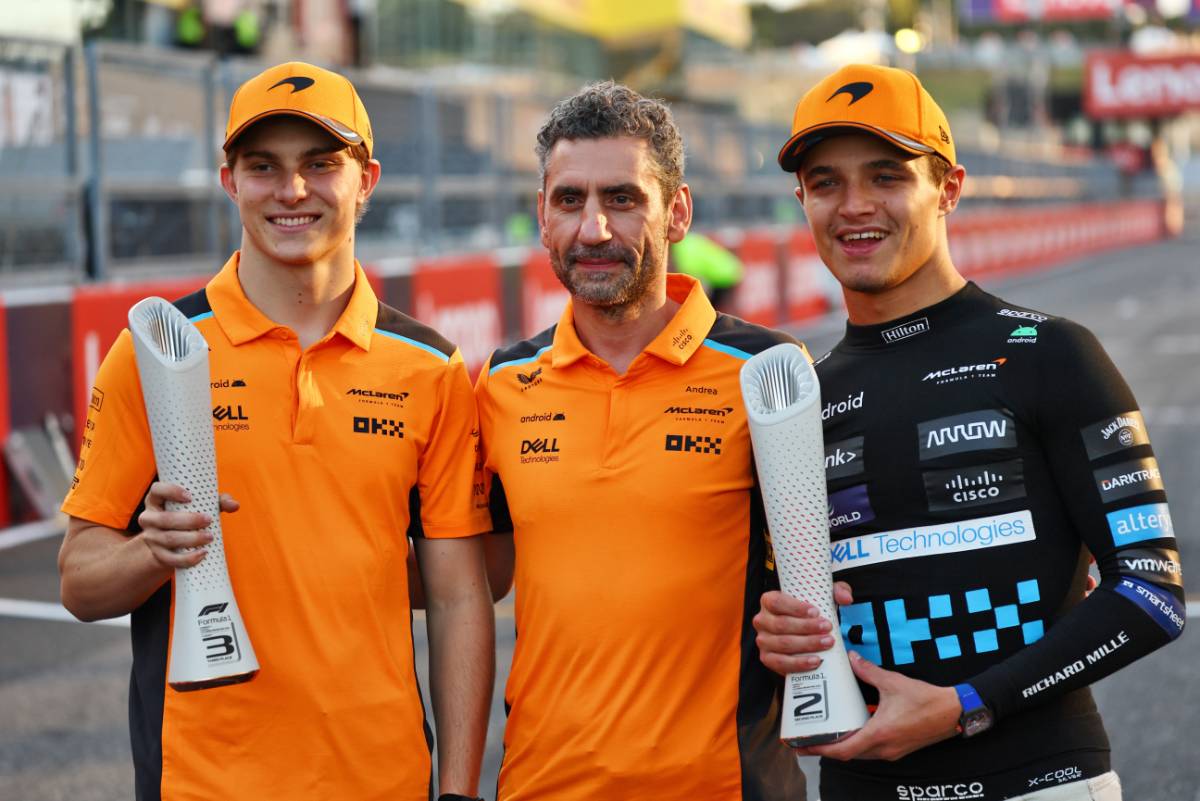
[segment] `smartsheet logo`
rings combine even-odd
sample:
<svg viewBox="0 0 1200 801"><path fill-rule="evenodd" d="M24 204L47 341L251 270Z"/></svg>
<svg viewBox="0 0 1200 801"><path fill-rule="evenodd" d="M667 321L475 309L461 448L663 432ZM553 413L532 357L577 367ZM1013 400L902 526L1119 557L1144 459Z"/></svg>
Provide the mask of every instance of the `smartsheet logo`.
<svg viewBox="0 0 1200 801"><path fill-rule="evenodd" d="M930 325L927 318L923 318L925 317L905 322L891 328L885 329L880 332L883 340L888 343L893 343L930 331Z"/></svg>
<svg viewBox="0 0 1200 801"><path fill-rule="evenodd" d="M1119 547L1136 542L1162 538L1174 537L1173 526L1167 503L1146 504L1110 512L1106 516L1114 544Z"/></svg>
<svg viewBox="0 0 1200 801"><path fill-rule="evenodd" d="M1006 410L986 410L977 412L950 416L919 423L918 428L920 458L924 460L950 454L995 449L1006 449L1015 448L1017 444L1015 425L1011 413Z"/></svg>

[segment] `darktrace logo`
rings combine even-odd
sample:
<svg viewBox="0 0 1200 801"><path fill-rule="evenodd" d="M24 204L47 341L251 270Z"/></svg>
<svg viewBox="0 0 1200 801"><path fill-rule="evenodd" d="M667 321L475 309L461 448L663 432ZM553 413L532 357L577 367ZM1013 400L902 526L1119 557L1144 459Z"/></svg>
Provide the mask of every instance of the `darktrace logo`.
<svg viewBox="0 0 1200 801"><path fill-rule="evenodd" d="M347 390L346 395L360 402L375 405L384 405L403 408L405 399L410 396L410 392L391 392L358 387Z"/></svg>
<svg viewBox="0 0 1200 801"><path fill-rule="evenodd" d="M520 451L520 460L521 464L536 463L550 463L559 461L561 452L557 438L543 437L522 440Z"/></svg>
<svg viewBox="0 0 1200 801"><path fill-rule="evenodd" d="M218 379L210 382L211 389L232 388L243 388L247 386L246 382L242 379Z"/></svg>
<svg viewBox="0 0 1200 801"><path fill-rule="evenodd" d="M666 434L664 450L670 452L687 452L701 454L721 455L722 438L699 435L698 436L674 434Z"/></svg>
<svg viewBox="0 0 1200 801"><path fill-rule="evenodd" d="M850 96L852 100L846 105L853 105L871 92L874 88L873 84L869 82L862 81L848 83L839 88L825 102L829 102L841 94L846 94Z"/></svg>
<svg viewBox="0 0 1200 801"><path fill-rule="evenodd" d="M206 617L210 615L219 614L225 612L228 606L228 602L220 602L222 603L208 604L203 607L198 614L197 617Z"/></svg>
<svg viewBox="0 0 1200 801"><path fill-rule="evenodd" d="M282 79L270 88L269 91L284 85L288 85L292 87L292 94L309 88L316 82L312 78L300 76L295 76Z"/></svg>
<svg viewBox="0 0 1200 801"><path fill-rule="evenodd" d="M104 392L94 387L92 390L89 406L97 412L101 411L104 399Z"/></svg>
<svg viewBox="0 0 1200 801"><path fill-rule="evenodd" d="M519 372L517 374L517 380L522 386L522 392L526 391L540 384L543 368L539 367L527 374Z"/></svg>
<svg viewBox="0 0 1200 801"><path fill-rule="evenodd" d="M881 331L881 336L884 341L888 343L893 343L930 331L930 325L927 318L923 317L918 319L905 322Z"/></svg>
<svg viewBox="0 0 1200 801"><path fill-rule="evenodd" d="M672 405L664 409L663 415L673 415L676 421L711 422L724 423L726 418L734 411L734 407L723 407L715 408L685 405Z"/></svg>
<svg viewBox="0 0 1200 801"><path fill-rule="evenodd" d="M985 363L960 365L944 368L927 373L922 380L922 383L932 381L939 385L977 378L993 378L999 369L1006 363L1007 359L1002 357Z"/></svg>
<svg viewBox="0 0 1200 801"><path fill-rule="evenodd" d="M715 396L719 394L717 388L699 385L687 385L685 392L690 393L711 395Z"/></svg>
<svg viewBox="0 0 1200 801"><path fill-rule="evenodd" d="M541 413L536 413L520 417L520 423L545 422L549 422L566 421L566 415L562 412L543 412Z"/></svg>
<svg viewBox="0 0 1200 801"><path fill-rule="evenodd" d="M404 423L400 420L362 416L354 416L353 421L353 432L357 434L371 435L395 438L404 438Z"/></svg>

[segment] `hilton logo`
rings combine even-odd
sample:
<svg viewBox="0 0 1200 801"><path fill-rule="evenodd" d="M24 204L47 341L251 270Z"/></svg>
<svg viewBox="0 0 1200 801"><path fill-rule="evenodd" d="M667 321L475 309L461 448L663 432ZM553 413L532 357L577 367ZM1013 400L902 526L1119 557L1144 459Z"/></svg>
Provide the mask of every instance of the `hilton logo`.
<svg viewBox="0 0 1200 801"><path fill-rule="evenodd" d="M906 322L880 332L884 341L888 343L892 343L924 333L930 330L928 319L923 317L918 319Z"/></svg>

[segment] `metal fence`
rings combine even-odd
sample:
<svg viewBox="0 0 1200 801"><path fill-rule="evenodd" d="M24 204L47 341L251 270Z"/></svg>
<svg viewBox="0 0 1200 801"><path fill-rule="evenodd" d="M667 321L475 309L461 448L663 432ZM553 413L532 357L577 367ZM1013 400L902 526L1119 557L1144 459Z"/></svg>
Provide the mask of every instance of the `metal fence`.
<svg viewBox="0 0 1200 801"><path fill-rule="evenodd" d="M92 42L82 48L0 39L0 287L212 271L236 245L241 232L234 209L216 180L228 103L236 86L265 67L262 63L110 42ZM537 88L536 75L502 82L497 72L470 68L419 73L381 68L350 74L371 114L383 176L357 237L361 257L374 260L527 244L537 231L532 217L537 186L537 165L532 151L536 132L557 97ZM687 173L696 201L696 225L703 229L795 220L800 212L790 193L795 181L777 169L774 154L789 134L786 126L748 122L729 112L677 102L672 106L687 145ZM974 177L1007 177L1006 192L987 188L970 202L1108 199L1123 190L1107 163L1059 164L974 150L960 146L960 156ZM1044 190L1029 192L1036 180Z"/></svg>

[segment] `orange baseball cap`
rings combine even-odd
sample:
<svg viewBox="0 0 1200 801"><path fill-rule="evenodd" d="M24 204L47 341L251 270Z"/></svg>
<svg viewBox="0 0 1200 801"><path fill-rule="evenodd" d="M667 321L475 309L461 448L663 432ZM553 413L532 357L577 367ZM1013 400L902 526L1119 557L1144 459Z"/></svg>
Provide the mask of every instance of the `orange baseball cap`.
<svg viewBox="0 0 1200 801"><path fill-rule="evenodd" d="M242 84L233 95L223 148L228 152L233 141L251 125L263 119L278 115L292 115L302 117L318 124L334 136L349 145L364 144L369 157L373 149L373 137L366 109L350 81L342 75L302 62L290 62L270 68Z"/></svg>
<svg viewBox="0 0 1200 801"><path fill-rule="evenodd" d="M872 65L857 64L844 67L826 77L804 95L797 104L793 117L792 136L779 152L778 163L787 172L797 172L805 149L829 135L829 128L857 128L882 137L904 150L916 154L937 154L952 165L956 164L955 148L946 115L912 73L901 69Z"/></svg>

